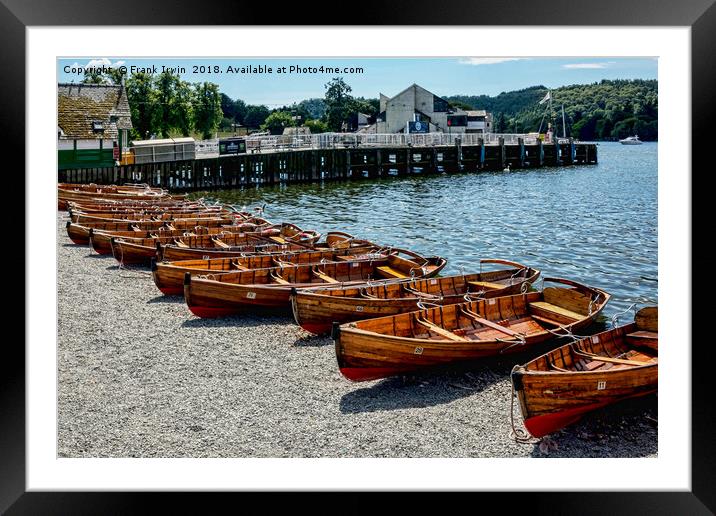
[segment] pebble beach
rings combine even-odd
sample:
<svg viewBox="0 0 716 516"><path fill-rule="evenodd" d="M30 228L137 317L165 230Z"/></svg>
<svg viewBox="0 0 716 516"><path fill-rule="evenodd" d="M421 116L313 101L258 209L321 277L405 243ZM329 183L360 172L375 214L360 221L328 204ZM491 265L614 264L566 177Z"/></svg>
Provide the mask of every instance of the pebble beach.
<svg viewBox="0 0 716 516"><path fill-rule="evenodd" d="M72 244L65 231L67 213L58 212L58 457L288 457L450 457L657 457L657 396L625 402L592 415L540 442L520 443L510 437L511 371L513 364L529 360L529 356L487 361L468 370L437 372L413 377L352 384L338 372L332 338L311 336L294 323L292 316L247 315L213 320L197 318L189 312L181 296L164 297L154 285L148 268L121 269L113 257L96 255L89 247ZM514 404L515 425L521 429L518 403Z"/></svg>

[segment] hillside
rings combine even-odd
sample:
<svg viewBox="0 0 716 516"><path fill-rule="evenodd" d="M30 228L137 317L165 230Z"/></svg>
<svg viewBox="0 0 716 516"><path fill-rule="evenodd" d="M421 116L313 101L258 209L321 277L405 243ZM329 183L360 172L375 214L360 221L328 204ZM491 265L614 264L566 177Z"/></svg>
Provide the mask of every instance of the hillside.
<svg viewBox="0 0 716 516"><path fill-rule="evenodd" d="M564 104L567 134L583 140L614 140L637 134L644 140L658 140L658 84L656 80L604 80L598 83L560 87L552 90L554 116L559 134L562 135L561 105ZM520 133L537 131L548 104L539 105L539 101L544 98L548 90L543 86L535 86L521 90L501 93L495 97L458 95L446 97L449 102L478 109L486 109L494 114L494 132Z"/></svg>

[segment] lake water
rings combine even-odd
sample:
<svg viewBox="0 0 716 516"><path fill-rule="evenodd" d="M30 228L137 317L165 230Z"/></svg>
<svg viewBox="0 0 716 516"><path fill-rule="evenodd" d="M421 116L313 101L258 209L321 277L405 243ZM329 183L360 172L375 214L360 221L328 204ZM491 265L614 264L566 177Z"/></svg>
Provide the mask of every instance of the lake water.
<svg viewBox="0 0 716 516"><path fill-rule="evenodd" d="M614 296L603 313L608 317L636 302L638 307L657 303L657 186L657 143L648 143L638 146L624 146L618 143L599 143L599 163L595 165L442 175L414 175L402 178L388 177L379 179L261 187L215 192L206 195L242 208L266 204L264 216L274 222L291 221L306 229L341 230L376 242L407 248L426 255L442 255L449 261L442 275L480 271L480 258L506 258L540 269L543 276L561 277L602 288ZM624 322L631 320L632 315L625 315Z"/></svg>

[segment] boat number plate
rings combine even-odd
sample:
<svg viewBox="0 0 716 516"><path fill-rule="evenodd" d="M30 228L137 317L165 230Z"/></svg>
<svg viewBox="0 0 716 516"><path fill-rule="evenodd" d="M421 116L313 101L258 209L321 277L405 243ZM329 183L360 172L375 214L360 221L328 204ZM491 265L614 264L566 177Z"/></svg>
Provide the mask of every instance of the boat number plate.
<svg viewBox="0 0 716 516"><path fill-rule="evenodd" d="M423 353L423 347L416 347L413 354L420 355Z"/></svg>
<svg viewBox="0 0 716 516"><path fill-rule="evenodd" d="M363 306L356 306L356 311L358 312L362 312L364 308Z"/></svg>
<svg viewBox="0 0 716 516"><path fill-rule="evenodd" d="M431 279L430 282L431 285L436 285L437 283L437 279Z"/></svg>
<svg viewBox="0 0 716 516"><path fill-rule="evenodd" d="M352 268L353 267L355 268L360 266L361 265L357 262L355 262L352 264Z"/></svg>
<svg viewBox="0 0 716 516"><path fill-rule="evenodd" d="M591 342L595 344L599 342L599 336L595 335L591 337Z"/></svg>
<svg viewBox="0 0 716 516"><path fill-rule="evenodd" d="M604 390L606 387L606 381L598 381L597 388L597 390Z"/></svg>
<svg viewBox="0 0 716 516"><path fill-rule="evenodd" d="M247 293L246 297L250 299L255 299L256 297L256 293L254 292L247 292Z"/></svg>

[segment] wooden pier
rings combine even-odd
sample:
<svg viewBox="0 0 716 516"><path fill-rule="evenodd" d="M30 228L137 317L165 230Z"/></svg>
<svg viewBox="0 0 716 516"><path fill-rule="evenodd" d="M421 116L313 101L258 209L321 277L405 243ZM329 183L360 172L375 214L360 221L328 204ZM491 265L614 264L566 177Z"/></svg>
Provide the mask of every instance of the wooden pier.
<svg viewBox="0 0 716 516"><path fill-rule="evenodd" d="M539 141L526 144L522 138L507 145L501 137L496 144L486 144L479 140L477 144L463 145L458 138L454 145L414 146L359 146L340 148L283 150L190 160L101 168L71 169L58 171L58 181L68 183L122 184L139 182L166 188L172 191L186 191L212 189L227 189L245 186L383 177L441 173L472 173L482 171L558 166L597 163L597 146L593 143L562 141L549 144Z"/></svg>

